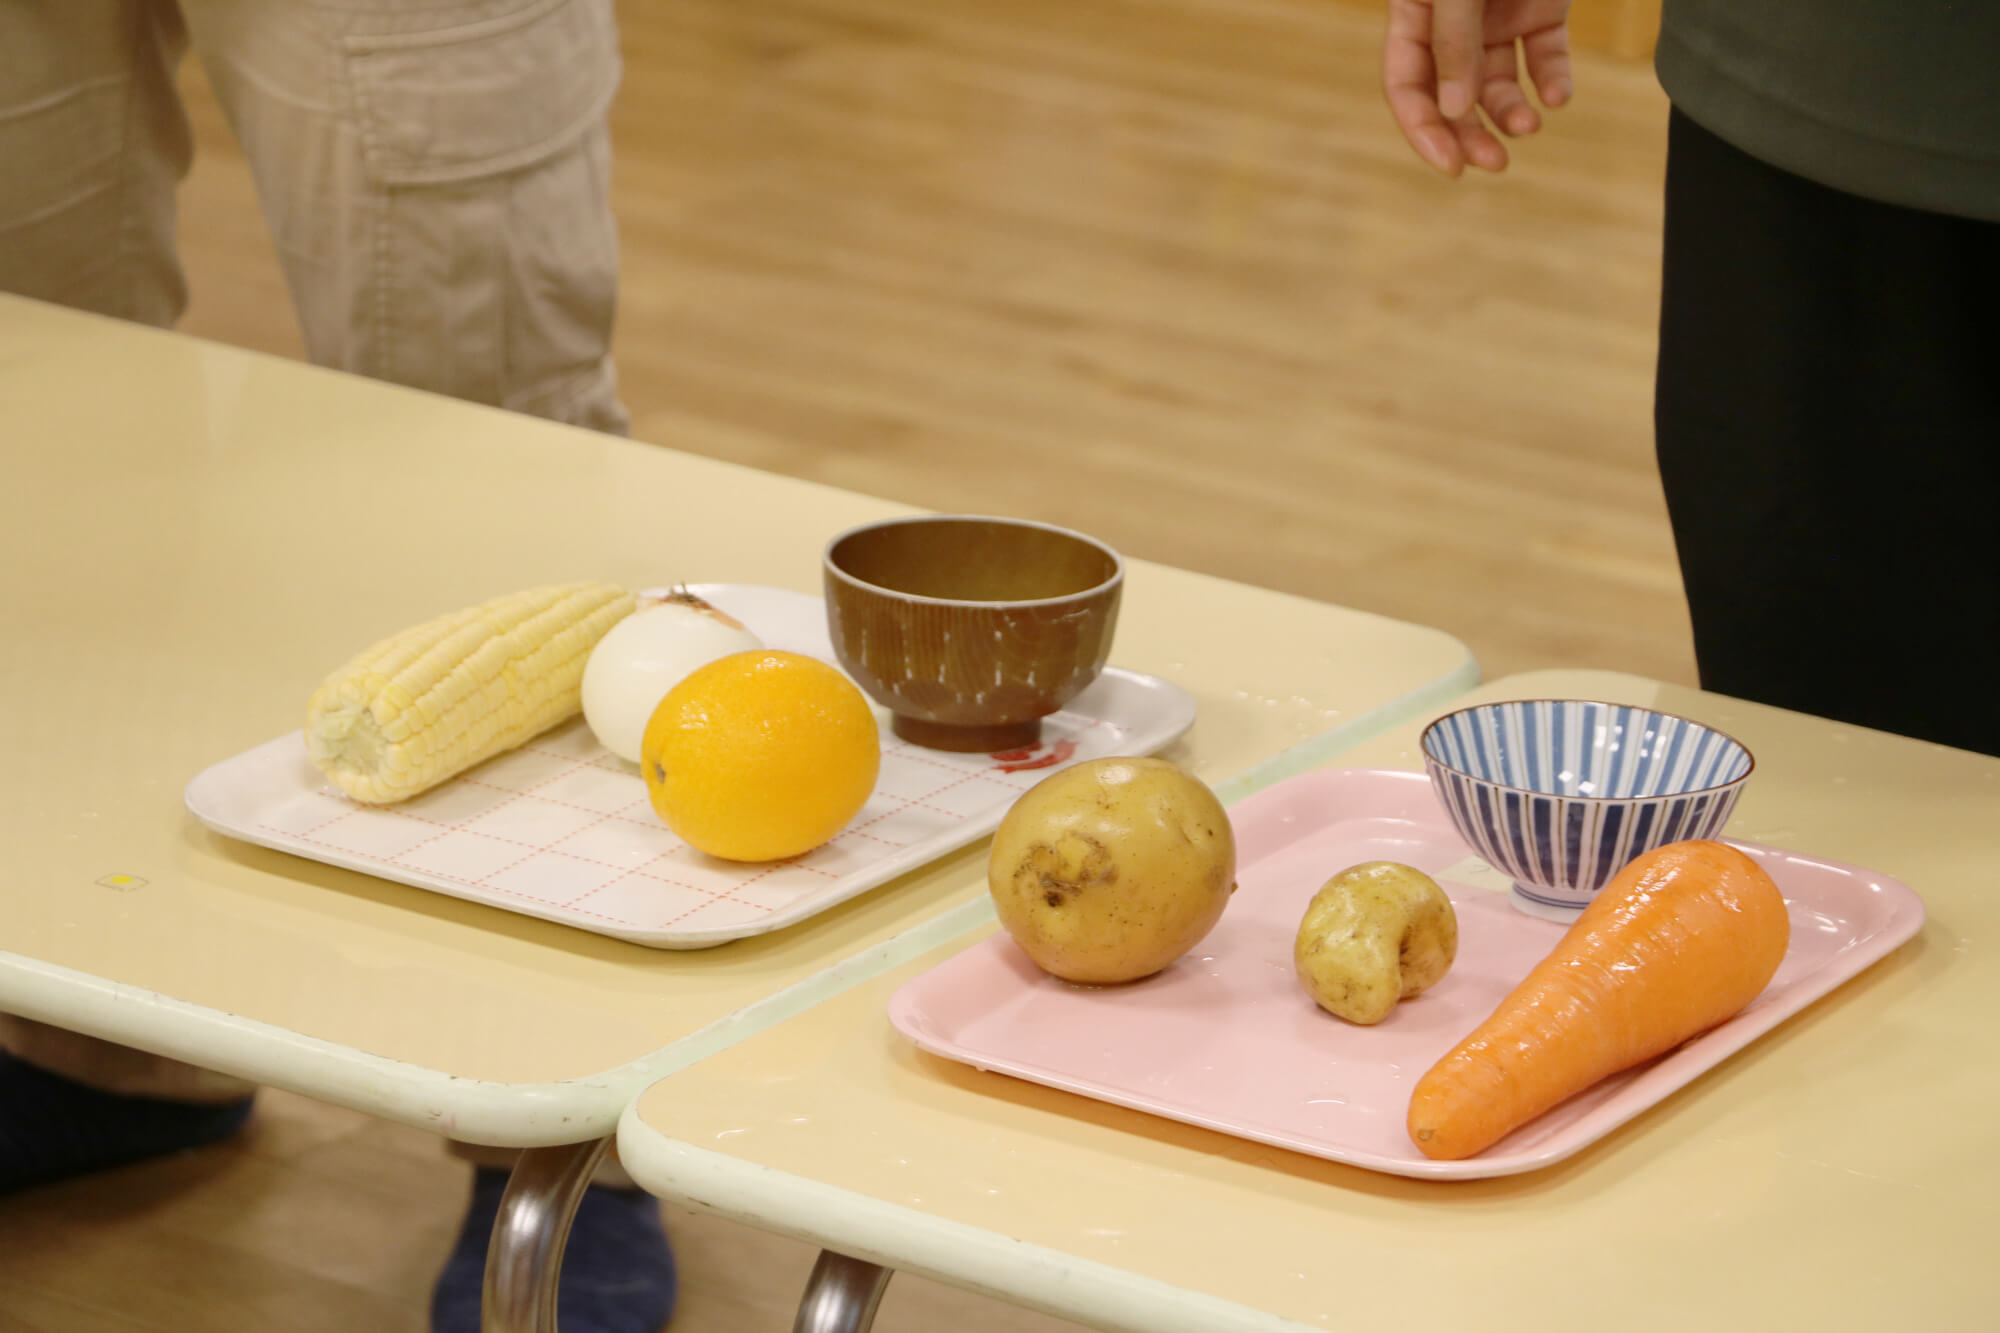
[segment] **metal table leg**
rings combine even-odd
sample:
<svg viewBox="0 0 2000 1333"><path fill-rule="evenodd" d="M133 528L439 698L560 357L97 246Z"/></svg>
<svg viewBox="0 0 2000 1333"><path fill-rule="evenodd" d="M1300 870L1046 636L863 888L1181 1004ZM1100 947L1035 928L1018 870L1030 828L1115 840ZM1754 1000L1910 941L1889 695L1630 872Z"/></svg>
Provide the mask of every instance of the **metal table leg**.
<svg viewBox="0 0 2000 1333"><path fill-rule="evenodd" d="M488 1248L481 1307L481 1333L557 1333L558 1278L566 1240L582 1196L612 1140L607 1138L591 1142L523 1150L515 1163L504 1192Z"/></svg>
<svg viewBox="0 0 2000 1333"><path fill-rule="evenodd" d="M872 1327L878 1306L894 1270L823 1249L811 1274L793 1328L793 1333L866 1333Z"/></svg>

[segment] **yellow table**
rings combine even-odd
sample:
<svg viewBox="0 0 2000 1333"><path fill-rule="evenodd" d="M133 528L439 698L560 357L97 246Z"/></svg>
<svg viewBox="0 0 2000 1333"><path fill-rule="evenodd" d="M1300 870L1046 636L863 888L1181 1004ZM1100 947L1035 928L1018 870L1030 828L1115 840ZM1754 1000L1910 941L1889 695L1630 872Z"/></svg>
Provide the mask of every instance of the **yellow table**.
<svg viewBox="0 0 2000 1333"><path fill-rule="evenodd" d="M300 726L306 696L327 671L382 634L487 596L562 578L606 578L635 586L718 580L818 592L820 548L835 530L906 510L872 499L11 298L0 298L0 415L9 436L0 495L0 616L8 643L0 663L0 810L0 1008L482 1144L585 1148L522 1162L551 1173L535 1197L558 1200L581 1181L629 1101L653 1080L957 934L950 912L977 898L977 844L788 930L696 953L665 953L257 848L207 832L182 810L182 788L201 769ZM1477 676L1465 647L1444 633L1132 560L1113 663L1173 680L1196 697L1200 718L1169 755L1218 784L1275 755L1294 767L1463 688ZM538 1215L521 1243L561 1235Z"/></svg>
<svg viewBox="0 0 2000 1333"><path fill-rule="evenodd" d="M1411 1180L1321 1161L920 1054L884 1016L893 990L997 928L973 930L652 1087L623 1118L621 1160L655 1194L828 1247L825 1281L843 1300L815 1329L860 1328L886 1265L1106 1328L1157 1332L1305 1329L1533 1330L1990 1328L2000 1301L1990 1250L2000 1216L2000 1034L1999 761L1611 673L1547 672L1492 682L1467 698L1598 697L1656 706L1718 725L1748 743L1759 763L1729 834L1879 871L1908 883L1928 904L1928 922L1917 939L1647 1113L1565 1162L1525 1175L1470 1181ZM1420 768L1415 721L1338 757L1338 766Z"/></svg>

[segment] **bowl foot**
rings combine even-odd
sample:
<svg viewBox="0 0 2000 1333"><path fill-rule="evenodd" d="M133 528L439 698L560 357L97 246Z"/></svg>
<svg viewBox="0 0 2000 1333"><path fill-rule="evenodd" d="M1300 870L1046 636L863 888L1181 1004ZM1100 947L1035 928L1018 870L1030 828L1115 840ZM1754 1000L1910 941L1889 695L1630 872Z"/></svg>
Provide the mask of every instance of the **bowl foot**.
<svg viewBox="0 0 2000 1333"><path fill-rule="evenodd" d="M1510 895L1510 901L1515 908L1530 916L1567 926L1576 920L1583 910L1582 905L1568 905L1552 901L1540 891L1516 882Z"/></svg>
<svg viewBox="0 0 2000 1333"><path fill-rule="evenodd" d="M1033 748L1040 743L1041 719L1018 723L983 726L952 725L911 718L899 714L892 717L892 731L901 739L921 747L957 753L1002 752Z"/></svg>

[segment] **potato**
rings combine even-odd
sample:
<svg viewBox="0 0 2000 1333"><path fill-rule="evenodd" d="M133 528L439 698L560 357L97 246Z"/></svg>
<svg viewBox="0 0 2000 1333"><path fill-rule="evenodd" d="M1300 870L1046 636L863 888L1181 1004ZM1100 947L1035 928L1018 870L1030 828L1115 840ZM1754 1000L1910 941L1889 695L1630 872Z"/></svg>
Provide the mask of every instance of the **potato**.
<svg viewBox="0 0 2000 1333"><path fill-rule="evenodd" d="M1455 960L1458 932L1455 911L1442 889L1425 873L1398 862L1378 861L1357 864L1336 874L1318 890L1304 914L1295 940L1294 959L1300 982L1320 1007L1355 1024L1371 1025L1385 1020L1400 1000L1415 996L1444 977Z"/></svg>
<svg viewBox="0 0 2000 1333"><path fill-rule="evenodd" d="M1114 757L1083 762L1045 778L1015 801L996 832L989 859L989 885L1000 921L1020 947L1044 970L1067 981L1097 984L1125 982L1157 973L1193 948L1216 925L1235 887L1235 842L1227 813L1207 786L1170 762L1155 758Z"/></svg>

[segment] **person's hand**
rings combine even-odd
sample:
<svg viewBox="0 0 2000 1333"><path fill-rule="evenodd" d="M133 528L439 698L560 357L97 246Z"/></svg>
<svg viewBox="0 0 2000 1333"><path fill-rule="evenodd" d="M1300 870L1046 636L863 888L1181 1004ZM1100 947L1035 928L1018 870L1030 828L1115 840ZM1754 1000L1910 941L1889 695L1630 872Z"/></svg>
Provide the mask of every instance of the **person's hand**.
<svg viewBox="0 0 2000 1333"><path fill-rule="evenodd" d="M1562 107L1573 94L1566 22L1571 0L1390 0L1388 28L1383 51L1383 84L1392 113L1407 141L1428 164L1455 178L1467 164L1491 171L1504 170L1509 156L1493 129L1514 138L1539 130L1542 118L1522 91L1522 65L1543 106Z"/></svg>

